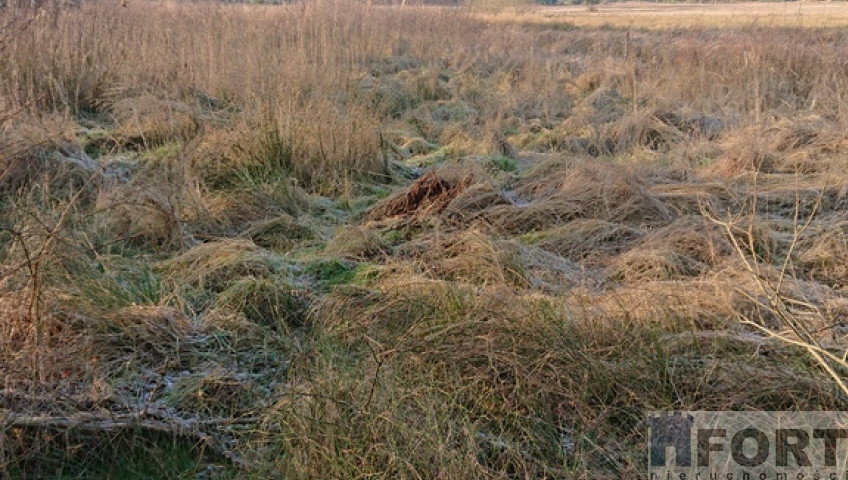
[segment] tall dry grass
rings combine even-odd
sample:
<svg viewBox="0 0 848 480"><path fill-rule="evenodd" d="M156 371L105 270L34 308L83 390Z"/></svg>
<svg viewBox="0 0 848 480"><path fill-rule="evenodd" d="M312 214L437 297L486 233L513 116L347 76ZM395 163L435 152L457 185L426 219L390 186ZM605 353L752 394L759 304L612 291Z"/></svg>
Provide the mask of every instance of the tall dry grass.
<svg viewBox="0 0 848 480"><path fill-rule="evenodd" d="M54 11L37 19L31 27L8 41L1 64L3 96L14 107L25 107L76 115L107 115L129 132L143 134L145 120L164 124L180 111L194 112L200 103L227 110L229 124L244 124L261 135L272 134L287 145L295 169L309 185L323 183L345 172L385 173L380 151L380 115L370 108L372 100L359 89L359 81L372 62L382 58L405 55L433 59L436 51L452 47L443 42L461 39L461 20L444 13L370 8L360 3L321 2L273 7L234 5L129 2L125 8L111 2L88 2L75 9ZM145 109L138 103L147 98L171 103ZM173 137L181 141L195 132L188 130Z"/></svg>
<svg viewBox="0 0 848 480"><path fill-rule="evenodd" d="M117 123L125 134L146 145L201 136L216 126L245 125L247 130L282 141L284 151L269 154L291 156L291 165L307 186L338 190L345 173L386 174L380 145L387 118L432 98L464 102L478 113L463 131L431 132L442 143L466 138L466 149L478 148L478 138L516 127L515 122L537 118L549 123L573 116L570 130L603 129L596 114L580 119L581 99L606 91L614 97L591 100L609 103L611 119L626 122L629 111L658 115L683 109L711 114L734 126L809 109L841 125L846 117L845 98L844 32L837 30L782 30L776 37L774 29L674 31L648 34L616 31L564 31L543 26L485 23L459 8L377 7L359 2L320 1L282 6L262 6L128 2L125 9L115 2L93 2L39 16L27 30L7 40L0 66L2 96L12 109L24 107L75 115L103 115ZM624 130L624 134L595 132L625 147L640 140L641 132ZM405 84L383 83L385 75L410 70ZM145 122L169 124L169 131L147 134ZM158 102L145 110L139 102L152 97ZM438 75L447 80L448 88L439 94Z"/></svg>

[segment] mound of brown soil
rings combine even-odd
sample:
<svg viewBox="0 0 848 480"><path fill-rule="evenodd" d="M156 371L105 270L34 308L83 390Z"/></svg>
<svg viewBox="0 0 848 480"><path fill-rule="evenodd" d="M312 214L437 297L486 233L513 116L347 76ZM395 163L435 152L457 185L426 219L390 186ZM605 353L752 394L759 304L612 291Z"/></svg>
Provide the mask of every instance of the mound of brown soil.
<svg viewBox="0 0 848 480"><path fill-rule="evenodd" d="M395 217L429 216L441 213L471 182L471 175L459 182L451 182L441 177L435 172L431 171L416 180L406 191L385 199L374 206L367 214L367 219L372 221Z"/></svg>

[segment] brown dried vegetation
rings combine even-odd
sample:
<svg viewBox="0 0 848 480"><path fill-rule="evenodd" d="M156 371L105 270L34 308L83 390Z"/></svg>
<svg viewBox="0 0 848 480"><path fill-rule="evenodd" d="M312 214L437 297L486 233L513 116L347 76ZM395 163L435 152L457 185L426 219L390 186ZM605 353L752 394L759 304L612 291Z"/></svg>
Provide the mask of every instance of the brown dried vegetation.
<svg viewBox="0 0 848 480"><path fill-rule="evenodd" d="M38 13L12 2L0 9L0 273L0 477L120 477L114 470L132 460L124 445L151 445L138 454L157 477L209 476L214 463L238 478L638 478L644 463L644 412L657 409L845 410L845 317L848 312L848 206L845 31L761 28L636 31L575 28L533 15L492 16L473 9L318 0L276 6L125 1L126 9L96 0ZM191 454L187 472L161 452L182 441Z"/></svg>

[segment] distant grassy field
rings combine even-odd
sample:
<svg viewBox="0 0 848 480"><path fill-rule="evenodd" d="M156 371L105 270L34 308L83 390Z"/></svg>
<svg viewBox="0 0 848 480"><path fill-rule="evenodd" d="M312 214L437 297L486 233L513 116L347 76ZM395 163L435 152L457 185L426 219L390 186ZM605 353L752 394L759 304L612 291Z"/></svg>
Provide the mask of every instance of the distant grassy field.
<svg viewBox="0 0 848 480"><path fill-rule="evenodd" d="M846 410L848 331L848 35L843 4L611 5L517 9L394 7L339 0L316 0L279 6L102 0L36 10L10 2L0 20L0 478L597 479L640 478L646 464L646 412L657 410Z"/></svg>
<svg viewBox="0 0 848 480"><path fill-rule="evenodd" d="M685 3L651 3L629 2L563 6L528 7L483 15L493 21L518 21L546 24L568 24L583 27L608 27L646 29L692 28L752 28L756 27L831 28L848 26L848 4L844 2L795 1L791 2Z"/></svg>

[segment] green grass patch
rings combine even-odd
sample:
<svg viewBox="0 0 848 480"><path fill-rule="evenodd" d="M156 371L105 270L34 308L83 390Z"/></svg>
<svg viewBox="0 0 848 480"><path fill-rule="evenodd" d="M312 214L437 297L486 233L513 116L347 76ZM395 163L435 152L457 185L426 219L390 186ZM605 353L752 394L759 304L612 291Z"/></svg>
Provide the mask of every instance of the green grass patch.
<svg viewBox="0 0 848 480"><path fill-rule="evenodd" d="M517 163L512 159L508 157L502 156L496 156L489 159L487 163L489 168L494 171L511 172L515 172L517 169Z"/></svg>
<svg viewBox="0 0 848 480"><path fill-rule="evenodd" d="M235 469L197 445L195 440L163 434L127 430L105 434L98 434L69 431L25 430L20 433L22 440L18 445L27 449L14 453L17 459L8 470L11 479L29 479L50 478L58 480L140 480L159 479L192 480L203 474L208 474L205 478L224 480L235 478Z"/></svg>
<svg viewBox="0 0 848 480"><path fill-rule="evenodd" d="M365 286L378 277L378 270L376 266L370 264L338 259L321 259L308 264L305 269L305 273L315 278L319 285L324 287L349 284L352 285Z"/></svg>
<svg viewBox="0 0 848 480"><path fill-rule="evenodd" d="M81 275L69 280L78 288L78 293L83 300L90 305L105 309L117 309L132 305L158 305L163 302L165 294L162 277L148 266L127 262L119 262L119 265L107 266L103 263L96 264L93 269L93 275Z"/></svg>
<svg viewBox="0 0 848 480"><path fill-rule="evenodd" d="M230 284L216 299L216 306L235 310L244 314L247 319L257 324L283 331L299 326L303 323L303 302L293 292L292 288L281 278L272 278L245 277L237 280Z"/></svg>

